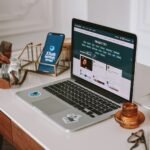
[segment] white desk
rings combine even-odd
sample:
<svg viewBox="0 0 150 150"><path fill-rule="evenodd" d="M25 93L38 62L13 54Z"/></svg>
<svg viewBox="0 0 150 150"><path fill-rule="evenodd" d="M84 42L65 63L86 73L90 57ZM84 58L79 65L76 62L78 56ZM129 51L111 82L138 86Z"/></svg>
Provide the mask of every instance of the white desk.
<svg viewBox="0 0 150 150"><path fill-rule="evenodd" d="M60 79L65 78L70 76L70 72L66 71L61 75L57 77L54 77L42 75L35 75L34 73L30 73L22 86L18 88L8 89L10 90L4 90L0 89L0 109L18 125L42 146L47 150L127 150L133 145L128 143L127 142L127 138L130 136L131 132L137 131L138 129L142 128L147 132L149 128L150 123L148 114L145 110L146 119L144 123L137 129L130 130L120 127L118 123L115 122L114 118L109 119L100 123L94 125L79 131L71 133L67 133L61 130L57 127L49 120L42 114L31 106L22 101L20 98L15 95L16 91L25 89ZM145 83L146 79L143 74L145 73L150 75L150 68L147 73L147 67L139 65L137 67L139 71L136 71L136 75L135 84L137 88L134 90L137 95L134 95L135 100L136 99L143 95L145 91L146 93L150 90L150 86L145 87ZM141 74L143 79L139 80L141 78ZM142 150L144 148L139 148Z"/></svg>

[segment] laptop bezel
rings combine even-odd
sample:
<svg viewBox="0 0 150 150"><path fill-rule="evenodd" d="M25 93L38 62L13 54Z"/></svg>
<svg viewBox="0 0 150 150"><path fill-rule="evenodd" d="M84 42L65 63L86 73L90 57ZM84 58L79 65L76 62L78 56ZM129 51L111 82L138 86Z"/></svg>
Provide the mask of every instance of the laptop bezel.
<svg viewBox="0 0 150 150"><path fill-rule="evenodd" d="M117 103L132 102L133 93L134 79L135 68L136 54L137 40L137 36L135 34L124 31L123 31L116 29L108 27L93 23L87 21L81 20L74 18L72 20L72 36L71 43L72 41L72 46L71 51L72 49L71 56L71 78L78 82L79 83L100 94L117 102ZM92 27L92 26L94 27L103 29L103 30L108 32L117 34L121 36L124 36L128 38L133 38L134 40L134 47L133 56L132 73L130 92L130 95L129 100L126 99L112 93L91 83L84 80L80 78L73 74L73 55L74 39L74 25L78 23L84 25Z"/></svg>

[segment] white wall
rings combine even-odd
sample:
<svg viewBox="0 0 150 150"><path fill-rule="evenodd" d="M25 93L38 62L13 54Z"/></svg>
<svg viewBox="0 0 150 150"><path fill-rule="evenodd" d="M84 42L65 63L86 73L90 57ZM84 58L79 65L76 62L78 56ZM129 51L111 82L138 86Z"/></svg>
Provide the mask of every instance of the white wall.
<svg viewBox="0 0 150 150"><path fill-rule="evenodd" d="M138 48L137 59L140 63L145 64L149 66L150 66L150 1L148 0L133 0L131 4L132 10L132 18L131 23L132 21L132 30L137 34L138 38Z"/></svg>
<svg viewBox="0 0 150 150"><path fill-rule="evenodd" d="M61 32L65 33L66 37L71 37L71 21L73 17L75 17L83 19L87 19L87 0L12 0L14 1L6 0L0 0L0 41L4 40L11 41L13 44L13 50L19 49L23 48L26 44L30 42L34 42L35 44L40 42L44 43L46 36L48 32Z"/></svg>
<svg viewBox="0 0 150 150"><path fill-rule="evenodd" d="M58 26L57 24L58 31L63 32L66 34L66 37L71 37L71 24L72 18L78 18L82 19L87 20L87 0L54 0L56 1L55 4L56 4L55 6L56 10L55 11L55 15L58 17L57 20L59 24Z"/></svg>
<svg viewBox="0 0 150 150"><path fill-rule="evenodd" d="M130 0L90 0L92 1L88 1L88 20L89 20L96 23L107 26L117 28L117 29L128 30L130 29L130 21L129 23L130 15Z"/></svg>
<svg viewBox="0 0 150 150"><path fill-rule="evenodd" d="M44 43L46 36L48 32L61 32L65 33L66 37L71 37L71 21L73 17L91 21L100 24L132 32L136 33L138 36L138 46L137 61L150 66L150 58L149 60L150 52L150 41L149 43L150 35L150 0L88 0L13 0L13 2L9 0L0 0L0 41L5 40L11 41L13 44L13 49L18 49L23 48L25 44L31 42L31 41L36 43L40 42Z"/></svg>
<svg viewBox="0 0 150 150"><path fill-rule="evenodd" d="M6 0L1 0L0 3L0 41L4 40L11 41L13 44L13 49L19 49L24 47L26 43L33 42L37 43L39 42L43 42L45 39L45 35L53 26L53 9L52 4L53 6L52 0L43 0L45 1L39 0L12 0L14 1Z"/></svg>
<svg viewBox="0 0 150 150"><path fill-rule="evenodd" d="M148 0L90 0L92 1L88 1L88 20L104 25L116 28L127 31L133 32L133 33L137 34L138 39L137 54L137 62L150 66L150 1Z"/></svg>

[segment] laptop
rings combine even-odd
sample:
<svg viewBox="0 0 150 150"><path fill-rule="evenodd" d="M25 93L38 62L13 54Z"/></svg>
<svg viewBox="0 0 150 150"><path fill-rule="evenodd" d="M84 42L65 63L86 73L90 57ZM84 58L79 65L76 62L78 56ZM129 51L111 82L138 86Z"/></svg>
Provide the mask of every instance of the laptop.
<svg viewBox="0 0 150 150"><path fill-rule="evenodd" d="M123 102L132 102L134 76L135 62L136 50L137 38L134 34L122 31L85 21L74 18L72 21L72 49L71 78L55 82L26 90L17 92L17 95L23 99L26 102L35 107L39 111L43 112L45 116L58 126L68 132L75 131L105 120L113 116L116 111L121 107Z"/></svg>

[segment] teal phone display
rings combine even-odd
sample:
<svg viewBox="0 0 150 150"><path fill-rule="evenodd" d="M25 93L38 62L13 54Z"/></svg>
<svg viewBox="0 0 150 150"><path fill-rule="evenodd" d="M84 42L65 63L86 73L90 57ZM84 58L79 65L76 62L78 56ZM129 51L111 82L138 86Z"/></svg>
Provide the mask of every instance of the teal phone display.
<svg viewBox="0 0 150 150"><path fill-rule="evenodd" d="M48 33L45 44L42 55L41 56L40 65L39 63L38 71L43 72L53 73L54 71L54 67L49 65L53 65L57 63L56 62L61 52L63 43L65 38L65 35L61 33Z"/></svg>

